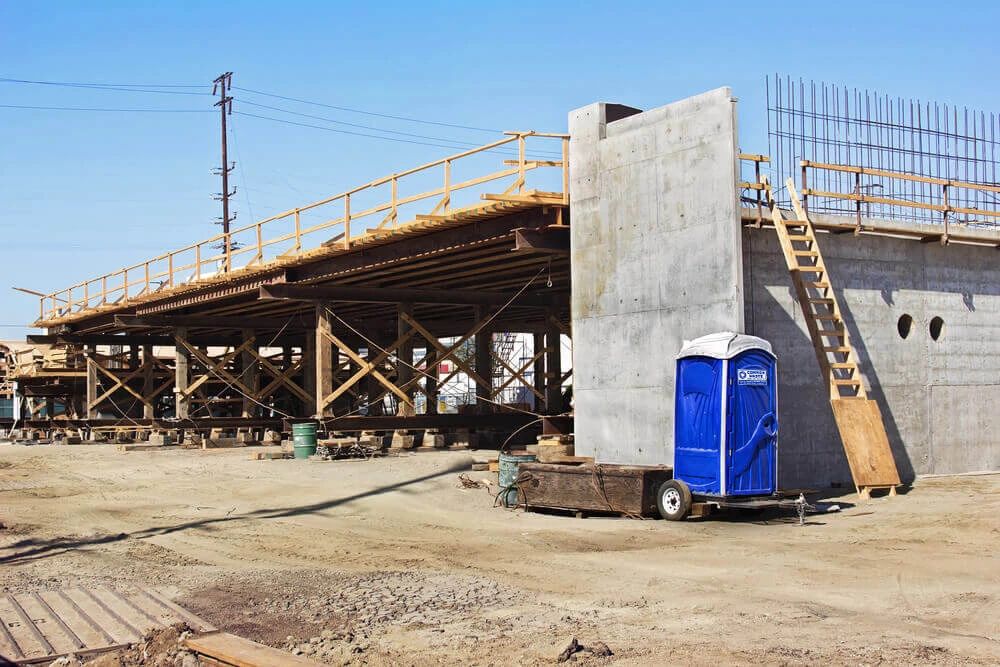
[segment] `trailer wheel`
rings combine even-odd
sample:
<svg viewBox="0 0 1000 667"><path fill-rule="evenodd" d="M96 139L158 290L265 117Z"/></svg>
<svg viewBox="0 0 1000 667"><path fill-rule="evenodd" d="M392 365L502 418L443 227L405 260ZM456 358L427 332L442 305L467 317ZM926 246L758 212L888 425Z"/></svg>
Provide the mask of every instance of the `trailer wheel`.
<svg viewBox="0 0 1000 667"><path fill-rule="evenodd" d="M657 498L657 506L660 514L665 520L680 521L687 517L691 510L692 504L692 498L690 490L686 484L679 480L673 479L665 482L660 486Z"/></svg>

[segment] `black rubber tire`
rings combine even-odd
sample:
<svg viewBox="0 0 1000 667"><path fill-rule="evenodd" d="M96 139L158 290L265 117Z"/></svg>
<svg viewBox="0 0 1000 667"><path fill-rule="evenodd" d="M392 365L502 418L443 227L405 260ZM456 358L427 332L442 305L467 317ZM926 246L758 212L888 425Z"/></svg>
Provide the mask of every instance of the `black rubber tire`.
<svg viewBox="0 0 1000 667"><path fill-rule="evenodd" d="M662 518L672 521L679 521L685 519L691 511L692 503L692 497L689 487L682 481L673 479L665 482L660 486L657 496L657 508Z"/></svg>

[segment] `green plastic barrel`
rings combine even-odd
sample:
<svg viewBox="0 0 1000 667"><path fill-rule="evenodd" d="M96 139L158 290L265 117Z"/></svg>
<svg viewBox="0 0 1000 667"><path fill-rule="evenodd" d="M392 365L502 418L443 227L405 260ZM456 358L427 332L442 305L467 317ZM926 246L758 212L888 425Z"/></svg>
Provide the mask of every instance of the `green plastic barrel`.
<svg viewBox="0 0 1000 667"><path fill-rule="evenodd" d="M500 498L505 508L518 505L518 489L513 486L518 477L520 463L535 462L536 456L525 451L507 453L501 452L498 457L499 477L499 483L502 489L507 489Z"/></svg>
<svg viewBox="0 0 1000 667"><path fill-rule="evenodd" d="M314 421L307 423L297 423L292 425L294 453L295 459L306 459L310 456L316 454L317 444L317 425Z"/></svg>

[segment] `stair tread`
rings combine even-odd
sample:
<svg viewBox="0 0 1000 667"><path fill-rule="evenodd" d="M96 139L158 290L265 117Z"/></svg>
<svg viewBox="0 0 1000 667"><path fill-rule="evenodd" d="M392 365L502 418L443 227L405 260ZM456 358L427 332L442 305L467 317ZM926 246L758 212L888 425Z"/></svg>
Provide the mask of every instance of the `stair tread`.
<svg viewBox="0 0 1000 667"><path fill-rule="evenodd" d="M809 251L803 250L793 250L792 254L796 256L814 257L818 257L819 255L818 251L808 250Z"/></svg>
<svg viewBox="0 0 1000 667"><path fill-rule="evenodd" d="M841 321L840 315L836 314L829 314L825 313L821 314L814 314L812 315L813 319L825 321Z"/></svg>
<svg viewBox="0 0 1000 667"><path fill-rule="evenodd" d="M826 272L825 267L820 265L821 266L813 266L799 265L794 268L803 273L814 273L821 274Z"/></svg>
<svg viewBox="0 0 1000 667"><path fill-rule="evenodd" d="M831 381L833 385L842 386L856 386L861 385L860 379L835 379Z"/></svg>
<svg viewBox="0 0 1000 667"><path fill-rule="evenodd" d="M792 241L811 242L815 242L815 238L810 235L788 235L788 239Z"/></svg>
<svg viewBox="0 0 1000 667"><path fill-rule="evenodd" d="M829 288L831 285L827 282L822 282L811 281L807 282L803 282L803 286L809 288L817 288L815 289Z"/></svg>
<svg viewBox="0 0 1000 667"><path fill-rule="evenodd" d="M852 352L852 348L845 346L838 346L836 347L822 347L823 351L827 353L843 353L847 354Z"/></svg>
<svg viewBox="0 0 1000 667"><path fill-rule="evenodd" d="M848 369L857 370L857 365L852 362L838 362L829 364L831 369Z"/></svg>
<svg viewBox="0 0 1000 667"><path fill-rule="evenodd" d="M808 302L812 304L827 304L831 305L834 303L834 299L830 298L808 298Z"/></svg>

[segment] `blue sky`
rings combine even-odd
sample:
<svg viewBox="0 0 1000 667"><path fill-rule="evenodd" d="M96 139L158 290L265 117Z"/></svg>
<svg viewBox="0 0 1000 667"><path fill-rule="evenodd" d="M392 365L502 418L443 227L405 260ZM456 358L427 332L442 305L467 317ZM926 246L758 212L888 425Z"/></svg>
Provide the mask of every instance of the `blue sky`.
<svg viewBox="0 0 1000 667"><path fill-rule="evenodd" d="M210 94L212 78L229 69L236 86L376 113L484 128L565 132L567 111L598 100L649 108L727 84L739 99L741 149L767 153L764 106L764 77L775 72L985 110L1000 110L1000 70L992 38L976 26L996 26L1000 11L996 3L954 3L943 13L940 4L909 2L769 3L593 3L589 2L421 3L252 2L216 3L0 2L0 77L35 81L203 86L162 90ZM37 315L37 299L8 289L15 285L47 293L215 234L219 206L209 195L219 191L219 121L217 113L121 113L0 108L0 338L21 338ZM236 115L230 158L237 161L235 206L242 224L455 152L446 148L373 139ZM0 105L213 110L211 97L0 82ZM294 104L237 90L234 110L332 127L338 126L250 106L251 101L365 126L359 133L408 132L454 143L487 143L499 135Z"/></svg>

